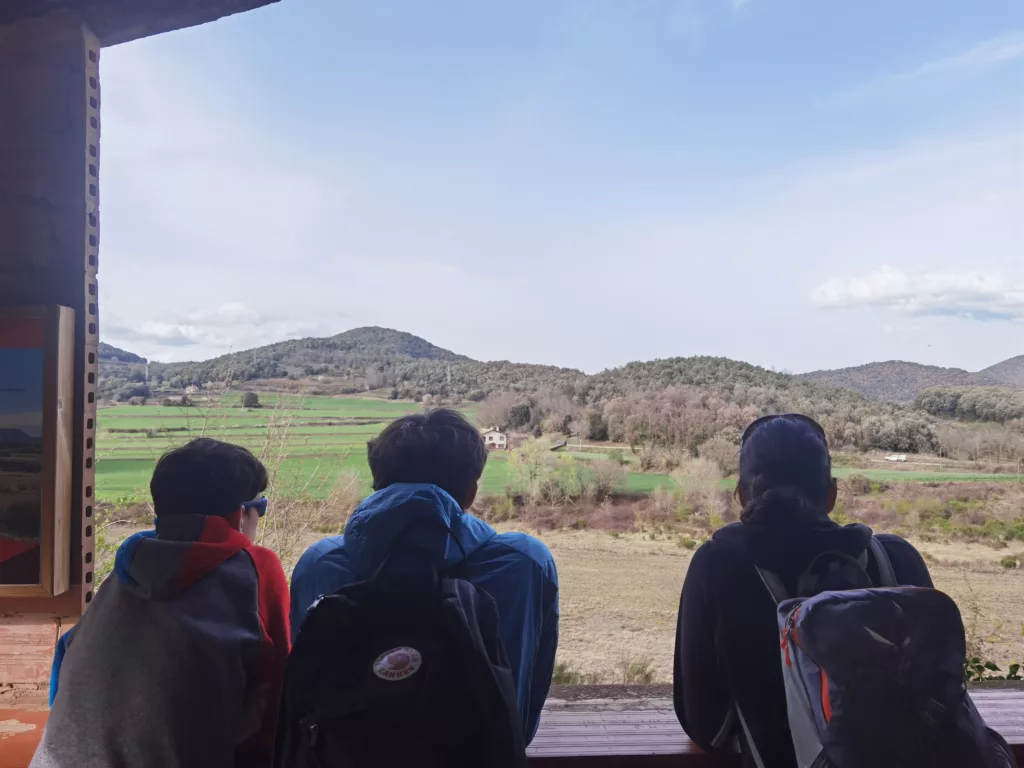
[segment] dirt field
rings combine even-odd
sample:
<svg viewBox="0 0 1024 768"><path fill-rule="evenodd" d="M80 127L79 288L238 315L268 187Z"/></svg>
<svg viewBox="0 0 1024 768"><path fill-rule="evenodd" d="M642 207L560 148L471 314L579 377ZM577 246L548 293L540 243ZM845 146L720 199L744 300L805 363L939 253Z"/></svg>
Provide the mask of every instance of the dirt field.
<svg viewBox="0 0 1024 768"><path fill-rule="evenodd" d="M650 534L628 533L617 534L596 530L563 530L539 532L526 530L546 542L556 559L561 583L561 629L558 660L581 674L593 676L586 682L612 684L634 681L623 679L622 666L644 659L651 663L655 683L671 682L676 617L681 589L692 552L680 546L678 535L664 534L651 541ZM1012 661L1024 662L1024 568L1006 569L999 562L1009 555L1024 561L1024 541L1000 549L986 544L913 542L925 555L937 587L952 596L960 606L969 640L973 640L983 658L1005 666ZM306 534L284 561L287 574L305 548L321 538L324 534ZM498 525L499 530L517 530L509 525ZM120 539L130 531L122 528L116 538Z"/></svg>
<svg viewBox="0 0 1024 768"><path fill-rule="evenodd" d="M556 531L542 534L558 563L561 581L561 635L558 659L580 672L596 674L603 683L622 683L622 663L647 658L653 664L656 682L671 681L675 626L679 595L691 553L678 546L674 537L651 541L638 534L613 535L596 531ZM983 643L983 656L1003 665L1024 658L1024 569L1006 570L998 562L1008 554L1022 554L1021 546L998 550L978 544L937 544L914 542L935 561L930 566L936 586L951 595L960 605L969 633Z"/></svg>

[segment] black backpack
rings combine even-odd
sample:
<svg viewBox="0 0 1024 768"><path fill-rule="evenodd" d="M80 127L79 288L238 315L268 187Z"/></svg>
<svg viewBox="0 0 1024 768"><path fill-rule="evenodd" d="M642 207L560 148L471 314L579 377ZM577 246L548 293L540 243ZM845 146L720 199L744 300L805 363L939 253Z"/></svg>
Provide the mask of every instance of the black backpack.
<svg viewBox="0 0 1024 768"><path fill-rule="evenodd" d="M318 600L307 613L286 667L274 762L275 768L362 768L370 766L435 766L449 768L508 768L525 766L525 745L512 671L499 637L498 612L494 600L469 582L464 550L460 578L441 573L414 549L402 551L404 560L411 557L422 567L398 574L386 559L372 579L352 584ZM393 550L398 549L409 528L398 537Z"/></svg>

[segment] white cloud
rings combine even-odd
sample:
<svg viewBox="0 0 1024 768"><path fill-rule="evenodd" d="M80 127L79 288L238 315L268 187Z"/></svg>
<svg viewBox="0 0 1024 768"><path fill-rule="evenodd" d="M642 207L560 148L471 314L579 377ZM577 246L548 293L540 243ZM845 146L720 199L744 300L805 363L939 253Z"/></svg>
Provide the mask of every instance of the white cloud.
<svg viewBox="0 0 1024 768"><path fill-rule="evenodd" d="M125 346L138 353L157 359L179 359L181 355L173 351L183 348L196 348L184 354L205 357L230 351L249 348L283 340L313 336L327 336L339 332L344 321L344 314L321 313L321 320L312 322L292 319L282 315L262 312L244 304L226 303L217 308L197 311L161 320L143 320L136 326L129 324L114 313L105 313L102 329L104 339L118 346Z"/></svg>
<svg viewBox="0 0 1024 768"><path fill-rule="evenodd" d="M875 98L901 93L924 85L958 82L975 77L1016 60L1024 59L1024 30L1014 30L956 54L926 63L907 71L896 73L861 84L834 97L829 103L836 106L852 106Z"/></svg>
<svg viewBox="0 0 1024 768"><path fill-rule="evenodd" d="M996 274L974 271L931 271L912 273L886 266L860 277L831 279L816 287L811 294L814 305L825 308L875 307L913 316L945 316L980 321L1008 321L1024 323L1024 282Z"/></svg>

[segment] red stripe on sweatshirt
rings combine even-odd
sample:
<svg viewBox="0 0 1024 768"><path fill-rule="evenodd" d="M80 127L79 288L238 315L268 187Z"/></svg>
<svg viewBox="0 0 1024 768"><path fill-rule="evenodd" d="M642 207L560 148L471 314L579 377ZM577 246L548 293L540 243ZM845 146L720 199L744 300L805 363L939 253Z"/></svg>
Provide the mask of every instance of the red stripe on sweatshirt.
<svg viewBox="0 0 1024 768"><path fill-rule="evenodd" d="M203 522L203 526L198 539L190 546L176 582L177 589L181 590L203 578L232 556L250 546L249 539L239 531L231 527L230 521L220 516L207 516Z"/></svg>
<svg viewBox="0 0 1024 768"><path fill-rule="evenodd" d="M239 745L236 751L236 768L253 768L270 766L273 755L280 698L287 658L290 651L289 598L287 579L277 555L264 547L250 545L245 548L254 564L258 579L258 602L259 618L264 640L262 649L247 685L247 698L257 697L262 708L262 716L258 731Z"/></svg>

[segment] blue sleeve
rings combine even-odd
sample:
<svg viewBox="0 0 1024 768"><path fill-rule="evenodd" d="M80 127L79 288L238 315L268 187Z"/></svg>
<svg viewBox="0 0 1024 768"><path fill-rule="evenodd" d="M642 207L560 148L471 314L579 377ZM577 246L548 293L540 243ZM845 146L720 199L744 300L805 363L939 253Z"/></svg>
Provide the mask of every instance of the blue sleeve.
<svg viewBox="0 0 1024 768"><path fill-rule="evenodd" d="M546 604L539 642L531 676L530 695L527 705L527 720L524 724L527 744L531 742L536 735L539 725L541 714L549 692L554 668L559 635L559 608L557 574L552 560L547 570L550 581L546 586Z"/></svg>
<svg viewBox="0 0 1024 768"><path fill-rule="evenodd" d="M290 621L292 644L296 640L303 621L311 605L322 595L329 594L355 580L345 565L341 543L342 537L334 537L314 544L300 558L293 571L290 587Z"/></svg>
<svg viewBox="0 0 1024 768"><path fill-rule="evenodd" d="M49 702L51 708L53 706L57 693L59 685L59 677L61 668L71 636L75 628L73 627L60 637L56 645L53 663L52 664L49 688Z"/></svg>

